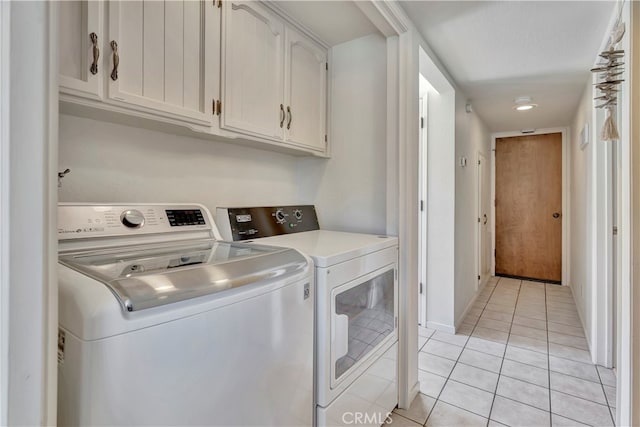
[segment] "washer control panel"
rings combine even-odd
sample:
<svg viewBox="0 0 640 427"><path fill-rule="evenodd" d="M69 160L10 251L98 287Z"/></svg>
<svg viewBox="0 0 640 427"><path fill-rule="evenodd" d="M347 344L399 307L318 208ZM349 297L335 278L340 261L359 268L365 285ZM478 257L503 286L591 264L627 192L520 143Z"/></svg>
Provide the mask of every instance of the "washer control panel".
<svg viewBox="0 0 640 427"><path fill-rule="evenodd" d="M62 240L83 238L119 236L137 234L147 234L176 232L200 230L212 230L205 207L194 205L73 205L61 204L58 208L58 238Z"/></svg>
<svg viewBox="0 0 640 427"><path fill-rule="evenodd" d="M230 208L217 208L217 223L220 228L225 240L239 241L307 231L319 230L319 225L314 205L302 205L298 206L256 207Z"/></svg>

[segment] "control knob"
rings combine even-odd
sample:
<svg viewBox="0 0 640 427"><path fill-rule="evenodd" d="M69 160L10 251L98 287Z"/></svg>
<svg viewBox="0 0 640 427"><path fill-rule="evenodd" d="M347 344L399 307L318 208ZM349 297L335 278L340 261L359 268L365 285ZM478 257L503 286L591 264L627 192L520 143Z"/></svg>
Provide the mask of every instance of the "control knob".
<svg viewBox="0 0 640 427"><path fill-rule="evenodd" d="M286 220L286 216L283 210L282 209L278 209L275 213L275 218L277 222L278 223L280 224L285 222Z"/></svg>
<svg viewBox="0 0 640 427"><path fill-rule="evenodd" d="M133 209L131 210L127 210L121 213L121 221L124 226L131 228L139 228L143 226L145 221L144 215L138 210Z"/></svg>
<svg viewBox="0 0 640 427"><path fill-rule="evenodd" d="M301 220L303 216L303 214L302 210L298 209L296 209L293 214L294 216L297 220Z"/></svg>

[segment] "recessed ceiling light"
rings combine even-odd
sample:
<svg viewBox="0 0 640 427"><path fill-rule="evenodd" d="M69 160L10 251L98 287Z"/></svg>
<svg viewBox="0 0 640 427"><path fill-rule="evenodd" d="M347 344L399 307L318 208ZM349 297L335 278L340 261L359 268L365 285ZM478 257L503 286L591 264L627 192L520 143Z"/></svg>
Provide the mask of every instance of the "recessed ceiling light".
<svg viewBox="0 0 640 427"><path fill-rule="evenodd" d="M538 106L536 105L538 104L532 103L532 98L528 96L523 96L515 99L514 102L515 104L513 108L518 111L525 111L530 110Z"/></svg>
<svg viewBox="0 0 640 427"><path fill-rule="evenodd" d="M533 104L527 104L523 105L520 105L515 107L516 110L520 111L524 111L529 110L534 108L536 106Z"/></svg>

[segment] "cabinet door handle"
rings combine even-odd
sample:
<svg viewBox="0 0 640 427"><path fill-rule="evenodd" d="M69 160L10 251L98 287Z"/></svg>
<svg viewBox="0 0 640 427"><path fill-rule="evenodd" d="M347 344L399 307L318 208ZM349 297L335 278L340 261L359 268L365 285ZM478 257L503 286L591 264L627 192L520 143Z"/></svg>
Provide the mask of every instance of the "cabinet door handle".
<svg viewBox="0 0 640 427"><path fill-rule="evenodd" d="M280 128L283 128L284 123L285 119L285 113L283 104L280 104Z"/></svg>
<svg viewBox="0 0 640 427"><path fill-rule="evenodd" d="M90 34L90 39L92 44L92 48L93 60L90 68L90 72L94 75L98 73L98 61L100 53L98 46L98 38L97 33L93 32L91 33Z"/></svg>
<svg viewBox="0 0 640 427"><path fill-rule="evenodd" d="M289 118L288 120L287 127L288 131L290 129L292 121L292 114L291 107L289 106L287 106L287 110Z"/></svg>
<svg viewBox="0 0 640 427"><path fill-rule="evenodd" d="M119 61L118 46L117 42L113 39L110 44L113 52L113 69L111 75L111 79L115 81L118 79L118 71Z"/></svg>

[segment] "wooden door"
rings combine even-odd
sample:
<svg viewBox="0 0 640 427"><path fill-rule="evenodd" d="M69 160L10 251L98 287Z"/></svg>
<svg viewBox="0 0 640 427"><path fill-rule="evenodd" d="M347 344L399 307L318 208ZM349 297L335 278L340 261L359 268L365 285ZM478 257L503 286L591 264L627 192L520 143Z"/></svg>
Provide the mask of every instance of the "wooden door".
<svg viewBox="0 0 640 427"><path fill-rule="evenodd" d="M327 78L327 51L293 28L286 27L285 40L285 100L287 115L285 137L286 141L291 143L322 152L326 150L326 106L327 90L326 86Z"/></svg>
<svg viewBox="0 0 640 427"><path fill-rule="evenodd" d="M513 137L496 139L496 208L496 275L514 276L556 282L561 282L562 248L562 135L558 133L550 134Z"/></svg>
<svg viewBox="0 0 640 427"><path fill-rule="evenodd" d="M108 97L113 101L139 111L149 112L172 119L208 125L212 122L212 115L207 113L211 100L205 100L204 73L204 44L205 36L204 15L205 7L215 8L212 2L139 0L135 1L109 1L109 44L106 52L108 69ZM111 44L117 43L117 53ZM113 72L117 62L117 73Z"/></svg>
<svg viewBox="0 0 640 427"><path fill-rule="evenodd" d="M264 6L254 1L224 1L223 6L222 39L222 102L221 127L240 133L282 141L284 136L285 117L283 71L284 23Z"/></svg>
<svg viewBox="0 0 640 427"><path fill-rule="evenodd" d="M101 99L103 95L103 79L105 74L103 57L104 47L108 45L105 41L102 22L103 2L99 1L84 1L74 0L58 2L59 38L58 44L59 60L59 83L61 92L72 95L95 99Z"/></svg>

